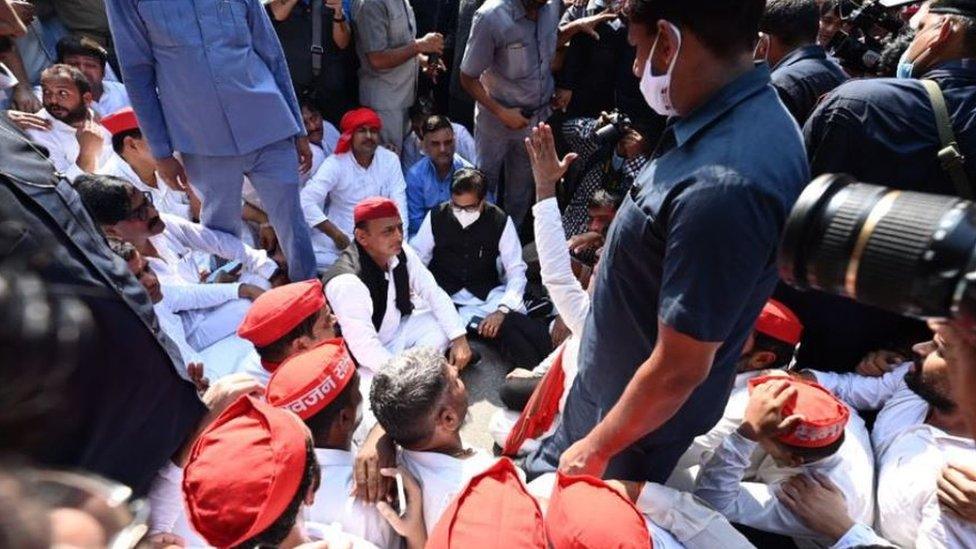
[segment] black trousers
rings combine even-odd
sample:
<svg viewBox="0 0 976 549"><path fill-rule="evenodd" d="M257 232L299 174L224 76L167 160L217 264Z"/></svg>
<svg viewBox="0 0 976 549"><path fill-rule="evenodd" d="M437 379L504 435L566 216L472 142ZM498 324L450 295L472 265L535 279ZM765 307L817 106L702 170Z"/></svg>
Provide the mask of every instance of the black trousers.
<svg viewBox="0 0 976 549"><path fill-rule="evenodd" d="M496 347L506 359L513 363L514 367L531 369L538 365L552 350L552 342L546 323L517 312L513 311L507 314L496 339L487 341Z"/></svg>

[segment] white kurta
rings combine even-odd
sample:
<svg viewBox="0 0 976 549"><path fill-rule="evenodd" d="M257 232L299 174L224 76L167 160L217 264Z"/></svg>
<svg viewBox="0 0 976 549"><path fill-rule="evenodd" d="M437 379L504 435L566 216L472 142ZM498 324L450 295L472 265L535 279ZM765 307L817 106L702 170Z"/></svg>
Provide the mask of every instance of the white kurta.
<svg viewBox="0 0 976 549"><path fill-rule="evenodd" d="M511 218L507 218L505 227L498 243L499 255L497 262L500 279L504 283L492 290L483 301L466 289L462 289L451 296L454 303L459 306L459 314L466 325L475 316L485 316L497 310L502 304L512 310L524 312L523 298L527 280L526 274L527 266L522 256L522 246ZM410 243L425 265L429 265L435 252L436 242L432 232L431 215L429 212Z"/></svg>
<svg viewBox="0 0 976 549"><path fill-rule="evenodd" d="M735 432L726 437L710 456L706 453L696 484L695 494L725 516L728 520L765 531L811 541L819 546L828 547L833 543L810 530L774 496L779 485L795 475L816 472L826 476L845 494L848 514L856 521L871 525L874 515L874 463L867 429L856 411L852 410L845 431L845 440L836 453L819 461L794 468L780 466L755 443ZM754 478L746 479L746 472L754 455L762 456Z"/></svg>
<svg viewBox="0 0 976 549"><path fill-rule="evenodd" d="M34 142L45 147L50 154L50 159L56 169L72 181L77 177L86 173L77 164L77 159L80 149L75 128L56 119L43 109L36 114L50 121L52 127L48 130L27 129L26 133ZM100 153L96 165L96 169L106 164L114 153L112 146L112 136L100 123L97 127L103 139Z"/></svg>
<svg viewBox="0 0 976 549"><path fill-rule="evenodd" d="M392 260L386 275L388 282L387 307L378 331L372 323L373 307L368 288L355 274L342 274L329 281L325 287L325 294L341 326L345 342L361 367L360 373L371 379L394 354L415 345L437 346L431 343L437 341L443 350L449 341L465 335L465 328L450 298L437 284L433 276L409 245L404 244L403 249L407 259L407 268L411 295L415 303L421 301L430 311L416 311L404 320L395 305L396 291L392 271L399 263L398 257Z"/></svg>
<svg viewBox="0 0 976 549"><path fill-rule="evenodd" d="M309 226L318 268L323 271L332 265L340 253L331 238L315 227L327 219L353 240L354 220L354 207L365 198L379 196L390 198L397 203L402 219L407 220L406 184L396 154L383 147L378 147L369 168L363 168L355 159L352 152L329 156L301 191L301 202L305 219Z"/></svg>
<svg viewBox="0 0 976 549"><path fill-rule="evenodd" d="M815 372L818 382L835 392L838 397L860 409L881 409L877 416L872 435L878 467L878 524L881 535L895 544L905 547L976 547L976 527L944 511L937 499L937 482L944 467L950 462L976 465L976 446L972 439L952 435L925 423L930 406L905 384L904 378L912 363L907 363L880 377L867 377L851 374Z"/></svg>
<svg viewBox="0 0 976 549"><path fill-rule="evenodd" d="M230 260L236 260L242 263L240 282L253 284L266 289L271 287L268 280L277 269L277 264L269 257L265 251L249 247L238 238L227 233L210 229L204 226L173 215L160 213L160 217L166 225L164 232L149 239L158 252L160 258L174 268L179 275L188 283L199 283L200 279L197 259L193 256L196 251Z"/></svg>
<svg viewBox="0 0 976 549"><path fill-rule="evenodd" d="M741 425L749 399L748 381L763 372L757 371L742 373L737 375L722 417L710 431L695 438L692 444L679 460L671 475L665 484L679 490L692 491L702 463L702 456L713 451L731 434Z"/></svg>
<svg viewBox="0 0 976 549"><path fill-rule="evenodd" d="M403 450L401 454L402 463L418 481L422 488L423 512L426 527L428 534L432 532L440 518L456 496L461 492L472 477L484 471L493 465L498 460L484 450L474 448L474 453L469 457L461 459L434 452L419 452Z"/></svg>
<svg viewBox="0 0 976 549"><path fill-rule="evenodd" d="M306 521L329 525L338 526L341 531L361 538L381 548L394 547L400 538L374 506L356 499L350 494L354 486L353 471L355 456L352 452L339 450L316 448L314 451L322 472L322 483L315 495L315 502L306 510Z"/></svg>
<svg viewBox="0 0 976 549"><path fill-rule="evenodd" d="M107 162L96 170L98 174L115 176L124 179L141 191L149 192L153 198L153 204L160 213L164 213L180 217L188 221L191 220L191 213L189 199L186 193L172 189L156 175L155 179L156 187L151 187L145 184L126 161L117 154L113 153Z"/></svg>

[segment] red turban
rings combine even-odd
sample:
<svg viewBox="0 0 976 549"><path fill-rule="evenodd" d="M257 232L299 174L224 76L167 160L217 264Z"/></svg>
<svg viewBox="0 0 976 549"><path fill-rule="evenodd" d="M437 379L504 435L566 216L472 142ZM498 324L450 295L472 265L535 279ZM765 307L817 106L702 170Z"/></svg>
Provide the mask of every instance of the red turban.
<svg viewBox="0 0 976 549"><path fill-rule="evenodd" d="M795 378L780 376L762 376L749 380L750 394L755 387L771 381L786 381L797 390L796 397L788 401L784 406L782 412L784 418L796 414L802 415L803 419L793 430L777 437L780 442L793 446L807 448L820 448L835 443L842 435L849 417L849 409L829 391L817 383Z"/></svg>
<svg viewBox="0 0 976 549"><path fill-rule="evenodd" d="M400 212L395 202L388 198L376 196L364 199L355 206L354 211L354 223L358 225L359 223L372 220L395 217L400 217Z"/></svg>
<svg viewBox="0 0 976 549"><path fill-rule="evenodd" d="M351 146L352 134L359 128L363 126L374 128L378 130L382 128L382 121L376 112L366 107L362 107L347 112L342 118L340 122L340 129L342 133L338 141L334 152L337 154L348 152Z"/></svg>
<svg viewBox="0 0 976 549"><path fill-rule="evenodd" d="M427 549L461 549L485 547L512 549L547 549L542 513L536 501L527 491L510 460L502 458L486 471L473 477L462 491L457 495L436 524L426 545Z"/></svg>
<svg viewBox="0 0 976 549"><path fill-rule="evenodd" d="M292 356L282 363L268 382L266 396L268 403L276 407L289 409L304 419L309 419L326 407L347 387L355 372L355 367L342 339L337 338L322 342L317 346Z"/></svg>
<svg viewBox="0 0 976 549"><path fill-rule="evenodd" d="M288 284L265 292L253 302L237 331L238 336L251 342L257 347L266 347L286 335L303 321L320 310L326 303L321 282L316 279Z"/></svg>
<svg viewBox="0 0 976 549"><path fill-rule="evenodd" d="M788 307L773 299L769 299L760 313L755 326L756 331L779 341L792 345L799 343L803 330L803 326L799 319Z"/></svg>
<svg viewBox="0 0 976 549"><path fill-rule="evenodd" d="M618 549L648 549L652 547L651 538L644 517L631 501L599 479L589 476L565 475L557 472L557 480L553 489L545 519L546 529L552 547L560 549L586 549L596 547L612 547Z"/></svg>
<svg viewBox="0 0 976 549"><path fill-rule="evenodd" d="M101 118L101 124L114 136L123 132L139 129L138 121L132 107L126 107Z"/></svg>
<svg viewBox="0 0 976 549"><path fill-rule="evenodd" d="M194 528L209 543L219 548L235 546L264 531L279 518L296 495L306 467L308 431L306 427L292 414L249 396L242 396L224 411L199 437L193 445L184 473L183 494L189 518Z"/></svg>

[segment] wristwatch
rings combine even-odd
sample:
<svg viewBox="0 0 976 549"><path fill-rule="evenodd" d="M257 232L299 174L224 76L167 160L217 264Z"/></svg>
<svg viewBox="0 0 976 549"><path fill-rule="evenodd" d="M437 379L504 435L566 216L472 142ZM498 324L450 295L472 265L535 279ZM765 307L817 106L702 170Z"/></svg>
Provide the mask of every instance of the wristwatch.
<svg viewBox="0 0 976 549"><path fill-rule="evenodd" d="M512 310L506 305L499 305L498 309L497 310L503 314L507 315Z"/></svg>

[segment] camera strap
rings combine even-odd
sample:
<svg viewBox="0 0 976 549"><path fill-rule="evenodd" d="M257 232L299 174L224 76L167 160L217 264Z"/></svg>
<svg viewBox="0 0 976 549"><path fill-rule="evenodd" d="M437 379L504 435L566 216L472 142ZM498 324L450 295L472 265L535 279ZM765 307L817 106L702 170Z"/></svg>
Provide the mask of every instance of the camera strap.
<svg viewBox="0 0 976 549"><path fill-rule="evenodd" d="M942 148L938 152L938 157L944 171L948 174L960 197L971 200L973 196L972 188L965 171L965 158L960 150L954 133L943 93L935 81L922 78L921 82L927 91L935 116L938 131Z"/></svg>
<svg viewBox="0 0 976 549"><path fill-rule="evenodd" d="M323 18L324 0L311 0L312 4L312 34L311 47L312 73L315 78L320 74L322 66L322 59L324 51L322 35L323 29Z"/></svg>

